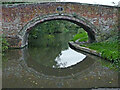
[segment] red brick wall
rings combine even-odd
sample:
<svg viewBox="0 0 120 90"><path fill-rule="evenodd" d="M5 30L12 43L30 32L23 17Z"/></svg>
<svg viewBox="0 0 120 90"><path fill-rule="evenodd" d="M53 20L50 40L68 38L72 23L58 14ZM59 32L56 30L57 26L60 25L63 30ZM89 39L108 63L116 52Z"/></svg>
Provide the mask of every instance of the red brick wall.
<svg viewBox="0 0 120 90"><path fill-rule="evenodd" d="M93 24L96 28L100 30L100 32L105 33L109 31L114 29L118 22L118 16L117 11L118 11L116 7L101 6L95 5L88 5L90 4L85 5L78 3L43 3L39 4L29 4L13 5L14 6L7 5L3 5L2 8L2 24L3 32L7 37L9 36L11 37L17 35L24 26L29 22L36 17L49 14L62 13L72 14L75 13L79 16L84 18ZM63 8L63 11L61 12L57 11L56 8L59 7L59 6Z"/></svg>

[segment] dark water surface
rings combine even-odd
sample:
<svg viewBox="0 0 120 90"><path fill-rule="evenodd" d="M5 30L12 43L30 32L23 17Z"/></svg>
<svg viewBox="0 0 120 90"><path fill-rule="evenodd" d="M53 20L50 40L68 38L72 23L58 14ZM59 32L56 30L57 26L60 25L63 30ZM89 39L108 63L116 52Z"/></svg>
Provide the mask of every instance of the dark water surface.
<svg viewBox="0 0 120 90"><path fill-rule="evenodd" d="M106 66L110 64L110 63L97 57L91 55L80 51L79 52L74 50L69 47L68 42L73 36L74 33L61 33L52 35L48 34L42 34L42 36L39 36L38 39L34 39L29 42L29 46L22 49L16 49L8 50L3 58L3 88L48 88L52 87L61 88L82 88L111 87L118 87L118 72L110 69Z"/></svg>

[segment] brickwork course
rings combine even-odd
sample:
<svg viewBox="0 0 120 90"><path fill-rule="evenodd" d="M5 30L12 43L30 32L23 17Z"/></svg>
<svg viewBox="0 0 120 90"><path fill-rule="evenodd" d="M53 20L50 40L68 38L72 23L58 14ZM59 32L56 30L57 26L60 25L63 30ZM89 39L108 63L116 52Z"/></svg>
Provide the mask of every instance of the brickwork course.
<svg viewBox="0 0 120 90"><path fill-rule="evenodd" d="M2 5L2 14L2 24L3 34L10 44L10 47L20 48L23 47L28 44L28 34L32 27L33 27L37 24L39 24L46 21L55 20L67 20L76 24L82 27L88 33L89 41L92 42L99 42L105 40L105 39L110 37L113 33L118 31L118 7L108 6L101 5L85 4L80 3L64 2L47 2L43 3L37 3L27 4L23 4L5 5L7 4Z"/></svg>

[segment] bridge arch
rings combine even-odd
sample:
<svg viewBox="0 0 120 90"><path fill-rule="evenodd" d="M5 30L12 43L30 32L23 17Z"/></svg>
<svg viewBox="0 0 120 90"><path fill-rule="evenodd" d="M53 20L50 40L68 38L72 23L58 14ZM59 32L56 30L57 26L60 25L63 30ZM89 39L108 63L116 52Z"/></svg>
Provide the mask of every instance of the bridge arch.
<svg viewBox="0 0 120 90"><path fill-rule="evenodd" d="M19 47L23 47L27 45L28 45L28 40L29 32L31 29L31 28L40 23L47 22L45 21L58 20L66 20L76 24L83 28L88 34L88 42L89 42L91 43L96 41L96 37L97 29L93 24L84 18L77 15L69 14L51 14L47 15L39 16L35 18L30 21L22 28L18 34L18 36L21 40L21 46Z"/></svg>

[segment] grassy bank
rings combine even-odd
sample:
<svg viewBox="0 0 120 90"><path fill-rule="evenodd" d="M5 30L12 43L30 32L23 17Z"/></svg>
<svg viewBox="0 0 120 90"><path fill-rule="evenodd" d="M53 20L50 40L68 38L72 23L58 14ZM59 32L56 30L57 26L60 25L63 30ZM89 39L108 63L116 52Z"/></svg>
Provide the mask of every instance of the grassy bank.
<svg viewBox="0 0 120 90"><path fill-rule="evenodd" d="M117 41L111 41L113 42L107 41L109 42L105 42L91 43L87 43L79 44L80 46L88 48L92 50L95 50L96 52L101 53L101 57L108 60L113 62L119 60L120 58L119 54L120 56L120 51L119 53L118 48L119 46Z"/></svg>
<svg viewBox="0 0 120 90"><path fill-rule="evenodd" d="M117 36L114 36L105 41L96 43L88 44L82 46L84 46L97 51L101 53L103 58L109 60L113 62L113 65L112 63L113 67L117 67L115 68L120 69L120 58L119 54L120 56L119 47L120 47Z"/></svg>
<svg viewBox="0 0 120 90"><path fill-rule="evenodd" d="M109 60L109 61L113 62L112 65L112 67L119 69L120 69L120 55L119 57L120 53L119 50L118 50L120 46L118 39L117 33L116 35L111 37L107 40L102 42L90 43L88 43L80 44L80 46L86 47L90 49L95 50L99 53L101 53L101 56L105 59ZM78 34L77 34L73 37L72 41L76 42L77 40L77 42L86 41L88 40L88 36L86 32L85 31L81 29Z"/></svg>
<svg viewBox="0 0 120 90"><path fill-rule="evenodd" d="M111 61L116 60L117 60L119 55L118 48L118 41L117 40L111 41L108 40L108 41L101 42L89 44L80 45L86 47L87 47L91 49L96 50L96 51L101 53L103 58L108 59Z"/></svg>

